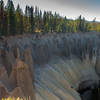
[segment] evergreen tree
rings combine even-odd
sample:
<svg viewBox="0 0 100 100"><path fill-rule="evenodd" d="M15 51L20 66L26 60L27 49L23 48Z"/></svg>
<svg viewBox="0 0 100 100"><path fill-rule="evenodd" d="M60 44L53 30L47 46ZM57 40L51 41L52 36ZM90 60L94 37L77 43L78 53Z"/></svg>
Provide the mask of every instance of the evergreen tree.
<svg viewBox="0 0 100 100"><path fill-rule="evenodd" d="M3 26L3 35L6 35L4 36L8 35L8 20L7 15L7 11L4 11L4 15Z"/></svg>
<svg viewBox="0 0 100 100"><path fill-rule="evenodd" d="M8 0L7 6L7 10L8 24L8 35L13 35L17 32L16 31L15 28L16 30L15 21L15 9L12 1L10 0Z"/></svg>
<svg viewBox="0 0 100 100"><path fill-rule="evenodd" d="M84 32L86 32L85 27L86 27L85 22L85 18L83 18L82 21L82 27L81 31Z"/></svg>
<svg viewBox="0 0 100 100"><path fill-rule="evenodd" d="M78 30L81 31L82 31L82 16L80 14L79 19L79 25Z"/></svg>
<svg viewBox="0 0 100 100"><path fill-rule="evenodd" d="M30 7L28 6L26 6L25 10L24 23L24 32L26 33L30 33L31 31L30 16L31 15L30 12Z"/></svg>
<svg viewBox="0 0 100 100"><path fill-rule="evenodd" d="M44 11L43 18L43 27L44 25L43 29L44 33L47 29L46 21L47 23L46 16L46 11Z"/></svg>
<svg viewBox="0 0 100 100"><path fill-rule="evenodd" d="M91 27L92 28L90 24L88 23L90 22L86 22L86 27L85 28L86 32L87 32L91 31Z"/></svg>
<svg viewBox="0 0 100 100"><path fill-rule="evenodd" d="M22 34L23 32L23 14L21 9L18 3L16 11L16 33L18 34Z"/></svg>
<svg viewBox="0 0 100 100"><path fill-rule="evenodd" d="M63 20L62 25L62 31L64 34L67 30L66 25L66 16Z"/></svg>
<svg viewBox="0 0 100 100"><path fill-rule="evenodd" d="M36 5L35 10L35 19L34 17L35 22L34 20L35 26L35 31L38 32L39 32L40 28L40 14L39 9Z"/></svg>
<svg viewBox="0 0 100 100"><path fill-rule="evenodd" d="M38 17L39 11L39 9L36 5L35 10L35 17Z"/></svg>
<svg viewBox="0 0 100 100"><path fill-rule="evenodd" d="M30 17L31 29L31 33L35 32L34 31L34 18L33 11L33 7L31 7L30 10Z"/></svg>
<svg viewBox="0 0 100 100"><path fill-rule="evenodd" d="M56 11L53 18L53 31L56 32L57 20L57 16Z"/></svg>
<svg viewBox="0 0 100 100"><path fill-rule="evenodd" d="M0 3L0 36L3 35L4 35L4 29L5 31L4 26L4 4L3 0L1 0Z"/></svg>
<svg viewBox="0 0 100 100"><path fill-rule="evenodd" d="M40 9L39 18L39 31L41 32L43 28L43 20L42 11Z"/></svg>

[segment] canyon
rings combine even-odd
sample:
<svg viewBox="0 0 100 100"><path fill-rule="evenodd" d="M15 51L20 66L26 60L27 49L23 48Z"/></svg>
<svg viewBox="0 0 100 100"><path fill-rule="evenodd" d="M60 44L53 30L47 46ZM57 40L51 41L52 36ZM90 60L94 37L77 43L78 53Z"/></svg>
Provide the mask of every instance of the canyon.
<svg viewBox="0 0 100 100"><path fill-rule="evenodd" d="M92 94L95 92L99 94L100 83L100 37L99 33L95 33L91 32L89 33L71 33L63 34L63 33L48 35L41 36L29 35L18 36L2 37L0 40L0 98L4 97L10 97L8 96L15 97L26 97L30 96L32 100L92 100L93 96Z"/></svg>

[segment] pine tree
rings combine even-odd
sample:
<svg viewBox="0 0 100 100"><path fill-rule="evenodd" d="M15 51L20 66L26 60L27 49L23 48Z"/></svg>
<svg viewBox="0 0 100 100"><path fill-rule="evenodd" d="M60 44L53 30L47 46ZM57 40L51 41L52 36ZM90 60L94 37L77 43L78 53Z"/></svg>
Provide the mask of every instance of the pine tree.
<svg viewBox="0 0 100 100"><path fill-rule="evenodd" d="M80 14L79 19L79 31L82 31L82 16Z"/></svg>
<svg viewBox="0 0 100 100"><path fill-rule="evenodd" d="M19 5L19 3L16 10L16 33L18 34L22 34L23 32L23 14L21 9Z"/></svg>
<svg viewBox="0 0 100 100"><path fill-rule="evenodd" d="M43 20L42 11L40 9L39 18L39 31L41 32L43 28Z"/></svg>
<svg viewBox="0 0 100 100"><path fill-rule="evenodd" d="M62 31L64 34L67 30L66 25L66 16L63 20L62 25Z"/></svg>
<svg viewBox="0 0 100 100"><path fill-rule="evenodd" d="M47 27L46 22L47 20L46 15L46 11L44 11L43 18L43 31L44 33L47 29L46 30Z"/></svg>
<svg viewBox="0 0 100 100"><path fill-rule="evenodd" d="M30 17L31 29L31 33L35 32L34 31L34 18L33 11L33 7L31 7L30 10Z"/></svg>
<svg viewBox="0 0 100 100"><path fill-rule="evenodd" d="M35 10L35 17L38 17L39 11L39 9L36 5Z"/></svg>
<svg viewBox="0 0 100 100"><path fill-rule="evenodd" d="M83 18L82 21L82 30L80 31L85 32L86 32L85 28L86 26L85 22L85 18Z"/></svg>
<svg viewBox="0 0 100 100"><path fill-rule="evenodd" d="M40 28L40 14L39 9L36 5L35 10L35 14L34 12L35 17L34 19L35 21L34 20L35 26L35 31L38 32L39 32Z"/></svg>
<svg viewBox="0 0 100 100"><path fill-rule="evenodd" d="M57 22L57 16L56 11L53 17L53 31L56 32L56 28Z"/></svg>
<svg viewBox="0 0 100 100"><path fill-rule="evenodd" d="M15 21L15 9L12 1L10 0L8 0L7 6L7 10L8 24L8 35L15 35L16 31L15 28L16 30Z"/></svg>
<svg viewBox="0 0 100 100"><path fill-rule="evenodd" d="M4 15L4 4L3 0L1 0L0 3L0 35L3 35L3 27Z"/></svg>
<svg viewBox="0 0 100 100"><path fill-rule="evenodd" d="M7 15L7 11L4 11L4 15L3 26L3 34L4 36L8 35L8 20Z"/></svg>
<svg viewBox="0 0 100 100"><path fill-rule="evenodd" d="M31 31L30 16L30 7L28 6L26 6L25 11L24 22L23 20L24 26L24 32L26 33L30 33Z"/></svg>

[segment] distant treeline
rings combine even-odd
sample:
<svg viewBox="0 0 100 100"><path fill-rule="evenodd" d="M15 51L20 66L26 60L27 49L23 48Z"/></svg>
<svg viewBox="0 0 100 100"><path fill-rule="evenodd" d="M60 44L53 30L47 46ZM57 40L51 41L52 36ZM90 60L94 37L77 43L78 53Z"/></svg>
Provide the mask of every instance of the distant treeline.
<svg viewBox="0 0 100 100"><path fill-rule="evenodd" d="M50 11L46 11L42 12L38 7L31 7L26 5L25 11L23 14L22 8L21 10L19 3L16 9L15 8L12 0L8 0L7 4L5 7L3 0L0 0L0 36L13 35L20 34L24 34L33 33L33 34L41 32L45 33L52 32L83 32L96 31L100 32L100 23L97 23L95 20L95 19L91 22L85 20L81 15L75 20L68 19L65 17L60 16L60 15L55 12L55 14L54 14Z"/></svg>

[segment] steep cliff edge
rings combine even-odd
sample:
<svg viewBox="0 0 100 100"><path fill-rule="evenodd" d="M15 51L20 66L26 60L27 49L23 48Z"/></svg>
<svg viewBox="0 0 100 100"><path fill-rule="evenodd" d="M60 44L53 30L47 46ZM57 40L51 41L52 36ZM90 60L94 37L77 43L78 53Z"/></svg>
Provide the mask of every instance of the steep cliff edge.
<svg viewBox="0 0 100 100"><path fill-rule="evenodd" d="M8 95L15 96L31 96L33 100L34 100L36 95L36 100L81 100L80 94L77 91L88 88L92 89L99 86L100 66L100 60L99 62L100 56L100 36L97 34L89 33L83 34L79 33L81 34L61 34L57 35L43 36L39 38L35 38L33 35L29 36L19 36L6 38L0 41L0 72L5 72L0 74L0 96L10 96ZM35 84L35 88L34 90L34 86Z"/></svg>

